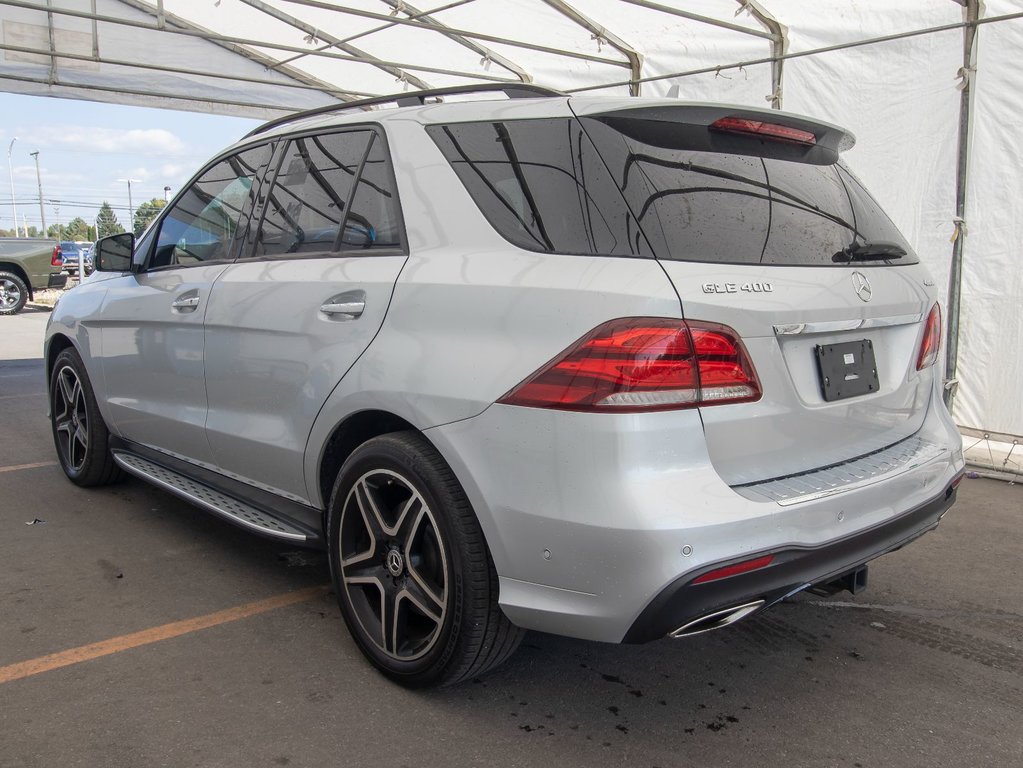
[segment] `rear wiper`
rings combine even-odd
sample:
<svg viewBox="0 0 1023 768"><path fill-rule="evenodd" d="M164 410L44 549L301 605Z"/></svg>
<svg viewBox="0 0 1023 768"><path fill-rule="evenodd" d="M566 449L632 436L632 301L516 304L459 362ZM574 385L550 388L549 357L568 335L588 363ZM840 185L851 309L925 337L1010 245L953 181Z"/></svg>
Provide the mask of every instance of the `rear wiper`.
<svg viewBox="0 0 1023 768"><path fill-rule="evenodd" d="M905 257L907 253L901 246L890 242L876 242L870 243L853 244L834 254L832 258L833 262L846 263L856 261L887 260Z"/></svg>

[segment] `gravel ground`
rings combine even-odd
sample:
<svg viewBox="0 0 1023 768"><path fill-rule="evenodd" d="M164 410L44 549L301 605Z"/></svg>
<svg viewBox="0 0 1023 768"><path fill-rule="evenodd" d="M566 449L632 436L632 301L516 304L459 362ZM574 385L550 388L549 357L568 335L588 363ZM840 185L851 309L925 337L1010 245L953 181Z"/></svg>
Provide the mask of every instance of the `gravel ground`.
<svg viewBox="0 0 1023 768"><path fill-rule="evenodd" d="M34 291L32 300L29 305L41 307L53 307L60 296L67 290L77 285L77 281L71 279L65 288L61 289L43 289Z"/></svg>

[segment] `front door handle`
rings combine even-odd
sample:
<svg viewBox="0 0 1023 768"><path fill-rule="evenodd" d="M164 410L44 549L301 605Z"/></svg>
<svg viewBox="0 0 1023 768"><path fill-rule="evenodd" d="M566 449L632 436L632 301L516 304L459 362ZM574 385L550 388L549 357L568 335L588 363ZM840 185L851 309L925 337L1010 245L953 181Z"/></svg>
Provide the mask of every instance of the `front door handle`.
<svg viewBox="0 0 1023 768"><path fill-rule="evenodd" d="M319 311L332 319L339 320L351 320L360 317L365 309L365 292L361 290L355 290L336 295L330 298L320 306Z"/></svg>
<svg viewBox="0 0 1023 768"><path fill-rule="evenodd" d="M196 292L189 292L180 297L172 302L171 307L176 310L189 311L195 310L200 305L200 299Z"/></svg>

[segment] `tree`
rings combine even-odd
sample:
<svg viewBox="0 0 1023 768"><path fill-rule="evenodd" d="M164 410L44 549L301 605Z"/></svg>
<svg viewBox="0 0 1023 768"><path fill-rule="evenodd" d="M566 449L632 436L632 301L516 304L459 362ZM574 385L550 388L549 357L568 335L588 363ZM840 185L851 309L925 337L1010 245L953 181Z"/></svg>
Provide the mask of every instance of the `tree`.
<svg viewBox="0 0 1023 768"><path fill-rule="evenodd" d="M139 205L135 212L133 226L133 230L136 236L140 236L145 229L158 214L167 204L164 199L154 198Z"/></svg>
<svg viewBox="0 0 1023 768"><path fill-rule="evenodd" d="M64 229L64 235L67 240L76 241L81 241L92 240L93 230L85 220L80 217L76 217L69 222Z"/></svg>
<svg viewBox="0 0 1023 768"><path fill-rule="evenodd" d="M111 235L121 233L125 231L123 227L118 221L109 203L105 200L101 206L97 219L97 238L105 237Z"/></svg>

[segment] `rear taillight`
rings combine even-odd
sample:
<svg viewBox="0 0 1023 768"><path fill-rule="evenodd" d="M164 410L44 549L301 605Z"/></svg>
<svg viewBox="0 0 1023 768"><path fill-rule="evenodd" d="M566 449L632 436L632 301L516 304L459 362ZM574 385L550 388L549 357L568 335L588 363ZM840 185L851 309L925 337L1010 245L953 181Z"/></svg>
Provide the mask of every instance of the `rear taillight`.
<svg viewBox="0 0 1023 768"><path fill-rule="evenodd" d="M749 135L754 135L778 141L808 145L816 145L816 137L814 133L804 130L779 124L738 117L725 117L717 120L709 126L710 130L721 132Z"/></svg>
<svg viewBox="0 0 1023 768"><path fill-rule="evenodd" d="M761 390L753 365L735 331L725 326L704 322L662 318L624 318L603 323L497 401L506 404L577 411L622 412L654 411L759 400Z"/></svg>
<svg viewBox="0 0 1023 768"><path fill-rule="evenodd" d="M941 314L939 304L935 302L927 318L925 329L917 361L917 370L921 370L935 363L940 350L941 336Z"/></svg>
<svg viewBox="0 0 1023 768"><path fill-rule="evenodd" d="M63 263L62 253L59 245L54 247L51 257L51 266L57 267L61 267Z"/></svg>

